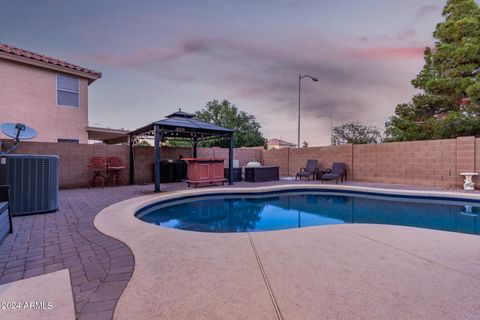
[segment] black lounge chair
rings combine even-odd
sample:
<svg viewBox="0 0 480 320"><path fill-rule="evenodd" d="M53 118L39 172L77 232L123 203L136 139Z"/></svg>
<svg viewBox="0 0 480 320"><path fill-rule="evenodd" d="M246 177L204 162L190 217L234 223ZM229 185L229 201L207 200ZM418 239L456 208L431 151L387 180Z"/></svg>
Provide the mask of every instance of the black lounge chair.
<svg viewBox="0 0 480 320"><path fill-rule="evenodd" d="M308 179L308 181L310 180L310 176L312 176L314 181L316 176L316 175L319 171L318 164L318 160L308 160L306 166L306 167L300 169L300 172L297 173L295 179L300 178L300 180L304 177Z"/></svg>
<svg viewBox="0 0 480 320"><path fill-rule="evenodd" d="M323 174L321 179L323 184L323 181L336 180L337 185L340 178L342 183L343 182L345 178L346 181L346 167L345 163L333 163L332 168L330 171Z"/></svg>

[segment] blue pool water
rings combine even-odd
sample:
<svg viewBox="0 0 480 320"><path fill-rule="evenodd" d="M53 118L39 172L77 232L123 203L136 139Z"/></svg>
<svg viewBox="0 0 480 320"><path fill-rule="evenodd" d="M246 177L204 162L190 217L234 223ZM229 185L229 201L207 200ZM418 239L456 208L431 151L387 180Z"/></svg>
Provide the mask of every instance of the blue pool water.
<svg viewBox="0 0 480 320"><path fill-rule="evenodd" d="M300 191L296 192L282 192L274 194L250 194L192 197L155 204L141 210L135 215L141 220L164 227L203 232L240 232L263 231L348 223L366 223L408 226L473 234L480 234L480 203L445 199L441 200L424 198L374 195L318 191Z"/></svg>

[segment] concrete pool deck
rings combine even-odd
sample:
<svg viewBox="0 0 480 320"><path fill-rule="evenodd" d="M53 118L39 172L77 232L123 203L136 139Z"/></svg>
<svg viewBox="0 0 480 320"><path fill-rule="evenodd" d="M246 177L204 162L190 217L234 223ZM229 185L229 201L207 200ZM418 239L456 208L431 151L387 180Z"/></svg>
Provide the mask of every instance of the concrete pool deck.
<svg viewBox="0 0 480 320"><path fill-rule="evenodd" d="M66 268L62 270L0 285L0 307L2 319L17 320L27 320L31 319L40 320L72 320L76 319L75 314L73 298L69 272Z"/></svg>
<svg viewBox="0 0 480 320"><path fill-rule="evenodd" d="M325 226L265 232L222 234L200 233L163 228L143 222L132 216L136 210L147 204L181 195L229 192L228 187L193 190L170 192L136 198L118 203L104 209L95 218L94 224L102 232L125 243L133 253L135 260L134 272L115 309L114 319L382 319L477 319L480 308L480 236L395 226L358 224ZM478 194L408 190L380 190L384 192L452 196L480 199ZM298 184L260 188L258 191L300 187ZM327 188L372 190L364 187L325 185ZM235 190L252 192L253 188L235 188ZM309 188L309 184L302 184L301 188ZM317 184L310 187L321 187Z"/></svg>

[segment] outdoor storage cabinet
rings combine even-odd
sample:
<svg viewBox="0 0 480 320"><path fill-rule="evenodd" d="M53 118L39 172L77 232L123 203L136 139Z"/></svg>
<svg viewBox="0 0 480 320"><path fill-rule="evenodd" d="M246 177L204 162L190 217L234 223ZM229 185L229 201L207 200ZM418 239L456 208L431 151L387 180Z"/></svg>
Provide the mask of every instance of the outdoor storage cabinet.
<svg viewBox="0 0 480 320"><path fill-rule="evenodd" d="M186 181L189 186L192 185L197 186L201 184L212 184L221 183L223 184L226 180L224 177L224 159L193 158L187 158L183 160L185 160L188 162L187 179Z"/></svg>
<svg viewBox="0 0 480 320"><path fill-rule="evenodd" d="M187 178L187 163L182 160L175 161L169 160L161 160L160 165L160 181L163 183L167 183L183 181ZM152 167L152 180L156 179L154 176L155 170L155 165L153 162Z"/></svg>
<svg viewBox="0 0 480 320"><path fill-rule="evenodd" d="M32 155L9 154L0 156L0 185L10 185L10 211L12 216L21 215L52 212L58 210L59 165L59 157L54 155Z"/></svg>
<svg viewBox="0 0 480 320"><path fill-rule="evenodd" d="M234 182L238 182L242 181L242 175L241 168L233 168L233 180ZM224 178L228 180L229 168L224 168Z"/></svg>
<svg viewBox="0 0 480 320"><path fill-rule="evenodd" d="M262 166L260 167L245 167L245 181L250 182L259 182L274 181L279 180L279 167L277 166Z"/></svg>

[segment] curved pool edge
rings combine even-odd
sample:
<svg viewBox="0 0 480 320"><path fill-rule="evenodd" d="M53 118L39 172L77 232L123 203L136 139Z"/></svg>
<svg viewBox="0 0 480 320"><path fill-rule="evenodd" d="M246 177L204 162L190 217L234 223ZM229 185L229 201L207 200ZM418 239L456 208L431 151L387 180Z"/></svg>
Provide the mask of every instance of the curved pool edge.
<svg viewBox="0 0 480 320"><path fill-rule="evenodd" d="M315 190L350 191L359 192L368 194L385 195L413 196L420 197L443 198L449 198L449 200L473 200L480 201L480 193L471 193L451 191L422 190L404 189L399 189L371 187L347 185L307 184L283 184L285 185L254 187L219 187L190 189L175 191L163 192L134 198L119 202L106 208L99 213L97 217L106 209L110 207L128 205L136 203L134 214L144 207L160 201L169 200L174 198L194 195L199 196L217 195L225 193L259 193L272 192L284 190L306 189Z"/></svg>
<svg viewBox="0 0 480 320"><path fill-rule="evenodd" d="M190 189L158 193L134 198L122 201L105 208L97 214L94 220L95 227L102 232L117 239L122 241L122 234L118 223L122 221L122 225L137 228L145 228L149 230L168 229L175 232L175 229L167 228L158 228L142 221L136 218L135 215L141 209L159 202L183 197L194 196L199 196L218 195L230 193L259 193L272 192L286 190L319 190L352 191L380 195L392 195L424 197L439 198L449 198L452 200L471 200L480 201L480 193L471 193L448 191L397 189L346 185L292 184L284 184L286 185L254 187L221 187ZM112 220L116 222L114 225L111 224ZM133 225L125 225L125 223L130 223Z"/></svg>
<svg viewBox="0 0 480 320"><path fill-rule="evenodd" d="M294 184L262 187L225 187L184 190L143 196L119 202L104 209L94 218L94 226L100 231L125 243L131 250L135 258L135 267L133 275L119 301L114 318L127 319L134 314L130 311L132 304L132 299L147 294L153 297L159 294L150 284L159 281L170 281L157 274L154 266L164 269L156 255L162 256L173 261L166 263L170 273L179 258L171 255L196 255L190 248L191 243L200 243L199 246L221 242L222 250L229 251L228 247L240 247L242 252L249 249L243 247L249 233L195 233L169 228L163 228L143 222L135 217L135 213L142 208L160 201L186 196L197 195L207 195L227 193L252 193L256 192L260 193L284 190L307 189L318 190L327 189L339 191L357 191L377 194L434 197L448 197L467 200L480 200L480 194L467 194L462 192L446 191L414 190L404 190L345 185ZM419 234L426 235L438 233L451 233L442 231L428 230L419 231L415 228L395 226L382 226L372 230L383 230L387 233L401 232L408 234ZM327 230L335 229L341 230L346 228L342 226L319 226L301 229L270 231L268 233L278 233L279 239L284 234L317 232L320 228ZM454 238L463 241L478 241L470 239L470 235L453 233L439 238ZM154 306L140 300L136 300L144 306L138 312L144 311L148 313L156 312ZM260 279L256 279L257 291L262 285ZM357 228L347 227L348 232L356 232ZM270 312L263 310L264 306L259 306L259 312ZM369 230L368 225L359 229ZM262 302L262 297L256 297L257 301ZM245 259L249 259L249 253L245 253ZM222 267L214 264L215 269ZM170 286L173 291L178 290Z"/></svg>

